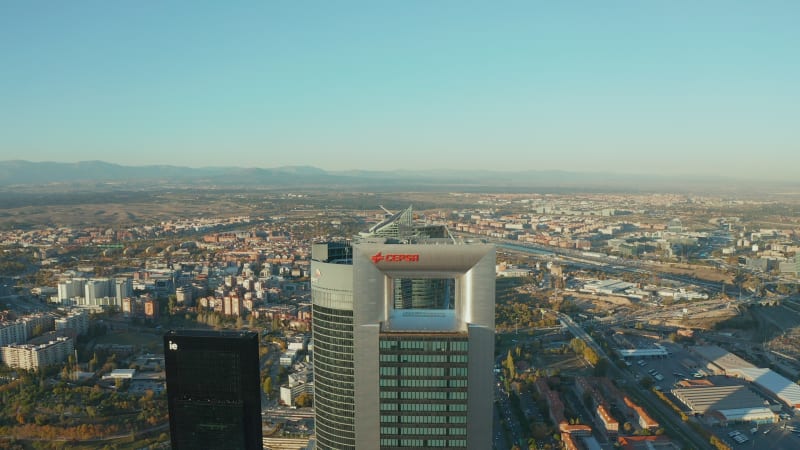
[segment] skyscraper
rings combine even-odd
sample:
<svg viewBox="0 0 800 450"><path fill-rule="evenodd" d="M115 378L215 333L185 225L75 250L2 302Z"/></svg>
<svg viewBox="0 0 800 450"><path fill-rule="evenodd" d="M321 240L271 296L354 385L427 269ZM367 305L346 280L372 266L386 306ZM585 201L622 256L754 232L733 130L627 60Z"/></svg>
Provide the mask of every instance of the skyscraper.
<svg viewBox="0 0 800 450"><path fill-rule="evenodd" d="M395 449L417 447L481 450L491 448L494 311L495 250L491 245L462 243L452 238L444 227L416 227L408 223L410 208L365 232L352 243L317 244L312 249L312 285L316 422L316 445L318 449ZM382 229L392 230L387 237L375 232Z"/></svg>
<svg viewBox="0 0 800 450"><path fill-rule="evenodd" d="M259 375L258 335L253 332L192 330L168 331L164 336L166 374L172 450L201 448L248 450L262 448L262 440Z"/></svg>

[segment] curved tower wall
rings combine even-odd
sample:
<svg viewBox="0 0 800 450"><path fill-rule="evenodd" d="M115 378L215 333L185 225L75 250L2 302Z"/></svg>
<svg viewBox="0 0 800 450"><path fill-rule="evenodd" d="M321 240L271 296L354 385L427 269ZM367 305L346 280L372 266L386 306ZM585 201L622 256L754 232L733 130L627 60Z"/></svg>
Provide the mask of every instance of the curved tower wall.
<svg viewBox="0 0 800 450"><path fill-rule="evenodd" d="M311 271L312 275L311 280L313 321L314 359L316 450L346 450L355 448L354 376L353 355L353 324L352 265L329 263L313 260L312 254Z"/></svg>

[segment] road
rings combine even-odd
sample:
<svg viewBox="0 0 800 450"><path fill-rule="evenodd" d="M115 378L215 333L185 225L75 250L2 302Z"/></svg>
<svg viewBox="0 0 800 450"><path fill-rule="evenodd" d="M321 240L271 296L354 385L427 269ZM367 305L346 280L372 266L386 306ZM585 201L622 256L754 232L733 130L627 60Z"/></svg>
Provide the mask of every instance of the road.
<svg viewBox="0 0 800 450"><path fill-rule="evenodd" d="M640 388L634 377L629 371L619 369L615 364L609 364L608 377L612 379L623 380L625 384L636 390L643 406L649 412L654 414L661 422L662 426L679 435L681 439L698 449L705 449L712 450L714 448L684 422L678 418L672 410L650 392ZM608 356L592 337L587 333L567 315L559 313L559 317L562 323L572 334L581 339L602 358L612 360Z"/></svg>
<svg viewBox="0 0 800 450"><path fill-rule="evenodd" d="M499 378L499 374L495 374L494 379L495 383L494 390L494 397L496 401L496 408L500 416L501 421L506 425L508 432L508 437L512 445L514 443L523 444L519 447L523 450L527 450L527 445L524 445L524 431L518 419L511 408L510 397L509 393L505 391L503 384ZM499 437L498 434L502 434L501 430L495 429L494 431L495 435L493 439L495 448L499 450L504 450L509 448L505 436ZM496 358L496 363L499 365L503 358L501 355Z"/></svg>

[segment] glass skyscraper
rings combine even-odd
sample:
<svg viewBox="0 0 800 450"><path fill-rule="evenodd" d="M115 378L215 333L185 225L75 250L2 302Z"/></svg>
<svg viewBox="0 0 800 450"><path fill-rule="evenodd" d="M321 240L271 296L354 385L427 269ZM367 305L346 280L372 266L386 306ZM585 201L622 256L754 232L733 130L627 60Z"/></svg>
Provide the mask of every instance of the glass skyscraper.
<svg viewBox="0 0 800 450"><path fill-rule="evenodd" d="M316 448L321 450L430 448L483 450L491 447L492 421L495 251L492 245L461 243L451 237L444 227L413 227L410 222L410 208L391 217L350 243L317 244L312 247L312 278L316 427Z"/></svg>
<svg viewBox="0 0 800 450"><path fill-rule="evenodd" d="M239 450L262 449L261 408L260 402L258 336L255 332L195 330L168 331L164 336L166 375L172 450L201 448Z"/></svg>

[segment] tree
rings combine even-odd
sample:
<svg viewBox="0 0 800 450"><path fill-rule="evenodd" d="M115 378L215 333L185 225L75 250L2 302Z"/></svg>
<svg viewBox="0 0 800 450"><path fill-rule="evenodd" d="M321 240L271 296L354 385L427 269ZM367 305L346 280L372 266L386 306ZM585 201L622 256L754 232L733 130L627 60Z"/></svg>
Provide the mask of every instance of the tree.
<svg viewBox="0 0 800 450"><path fill-rule="evenodd" d="M272 391L272 380L270 376L267 376L264 380L263 385L263 389L264 393L268 396L271 395Z"/></svg>
<svg viewBox="0 0 800 450"><path fill-rule="evenodd" d="M505 366L508 371L509 377L512 380L516 378L516 373L514 359L511 350L509 350L505 361Z"/></svg>
<svg viewBox="0 0 800 450"><path fill-rule="evenodd" d="M576 355L580 355L584 353L586 346L585 342L579 338L575 337L577 338L573 338L570 342L570 346Z"/></svg>
<svg viewBox="0 0 800 450"><path fill-rule="evenodd" d="M306 393L301 393L295 400L295 405L299 407L311 406L312 402L313 402L313 398L310 394Z"/></svg>

